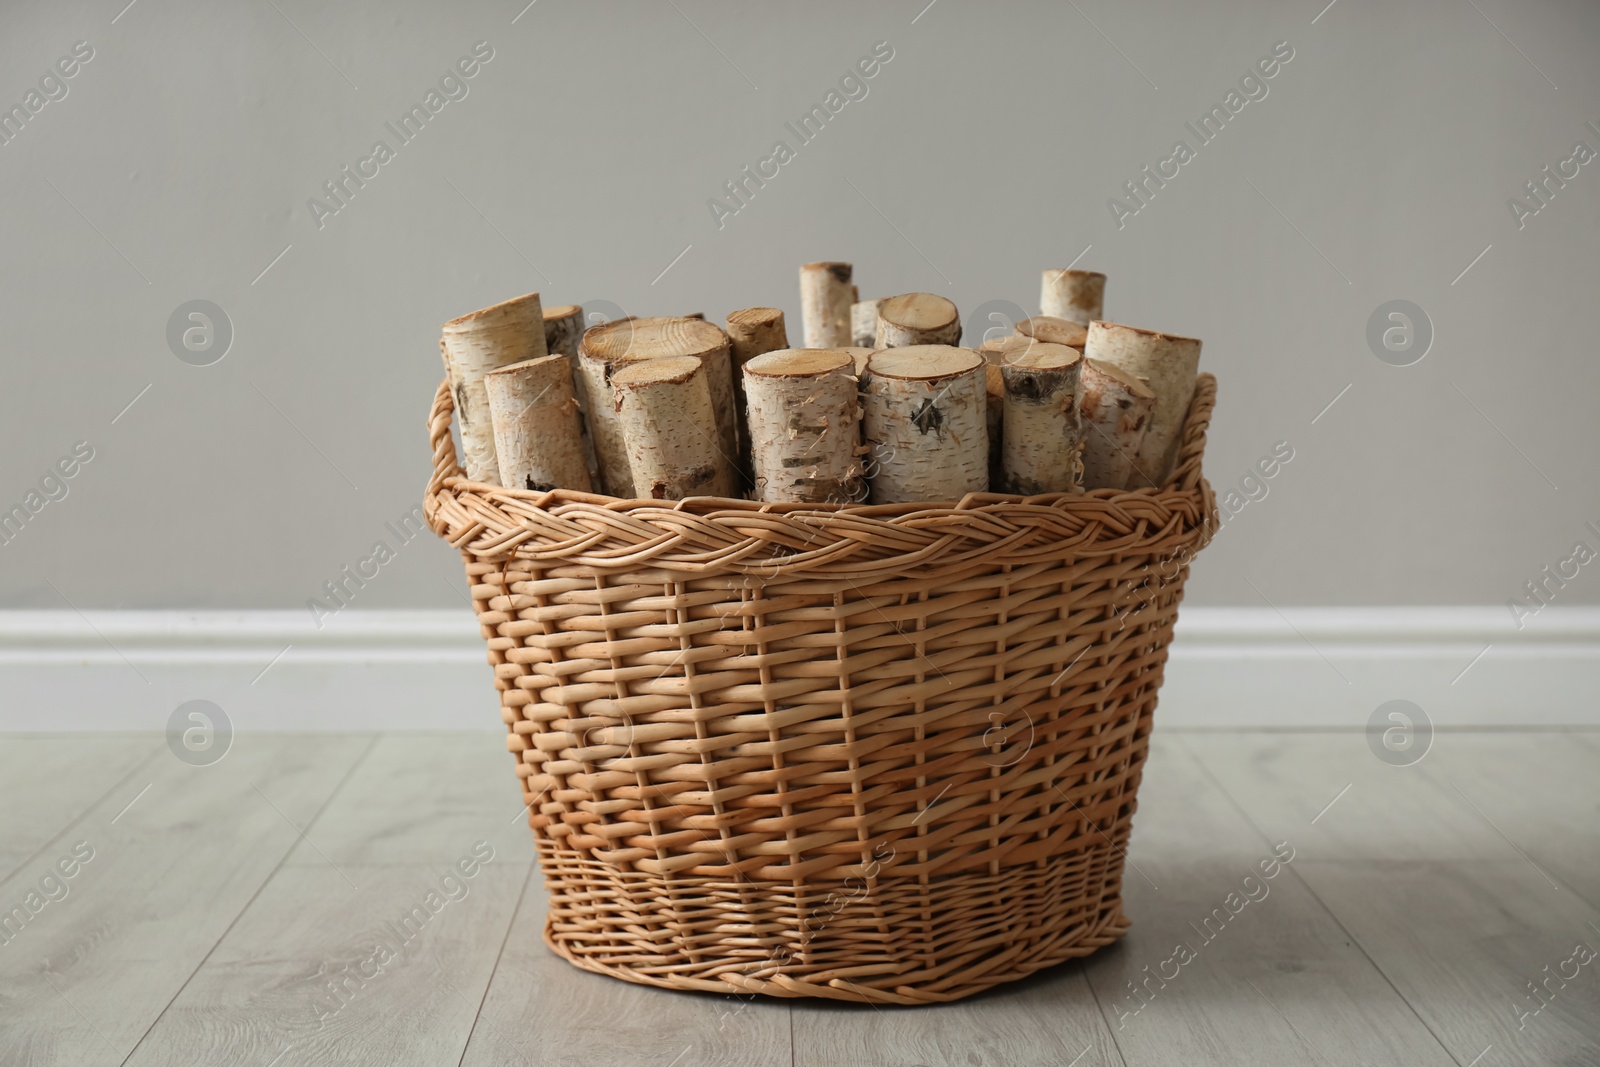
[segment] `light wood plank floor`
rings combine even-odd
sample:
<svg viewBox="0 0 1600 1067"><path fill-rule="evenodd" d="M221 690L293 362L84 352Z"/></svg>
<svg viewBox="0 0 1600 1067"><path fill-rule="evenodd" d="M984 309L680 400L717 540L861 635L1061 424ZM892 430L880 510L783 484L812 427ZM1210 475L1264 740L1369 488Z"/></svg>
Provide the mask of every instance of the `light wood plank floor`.
<svg viewBox="0 0 1600 1067"><path fill-rule="evenodd" d="M1405 768L1380 762L1361 733L1177 733L1158 729L1141 793L1126 881L1132 932L1101 954L952 1006L912 1009L676 994L575 972L539 942L545 903L509 757L496 735L239 736L223 760L205 768L179 762L158 737L0 737L0 919L22 906L26 921L0 929L0 1065L504 1065L640 1067L967 1067L1351 1064L1489 1067L1600 1064L1600 735L1578 732L1439 733L1425 759ZM1270 856L1290 857L1271 881L1247 881Z"/></svg>

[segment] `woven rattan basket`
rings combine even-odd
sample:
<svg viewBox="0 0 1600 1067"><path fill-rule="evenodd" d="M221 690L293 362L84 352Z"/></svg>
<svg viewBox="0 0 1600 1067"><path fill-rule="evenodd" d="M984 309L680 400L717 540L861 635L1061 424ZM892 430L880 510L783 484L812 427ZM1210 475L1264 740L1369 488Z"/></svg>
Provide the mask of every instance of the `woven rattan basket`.
<svg viewBox="0 0 1600 1067"><path fill-rule="evenodd" d="M430 419L435 465L424 508L432 528L462 552L549 894L545 940L562 958L591 971L667 988L916 1004L951 1001L1095 950L1125 932L1120 883L1148 736L1189 561L1215 528L1214 497L1200 470L1216 381L1202 374L1188 417L1176 471L1165 488L1031 497L976 493L955 504L868 506L771 505L739 500L627 501L584 493L515 491L467 481L456 460L450 389L440 386Z"/></svg>

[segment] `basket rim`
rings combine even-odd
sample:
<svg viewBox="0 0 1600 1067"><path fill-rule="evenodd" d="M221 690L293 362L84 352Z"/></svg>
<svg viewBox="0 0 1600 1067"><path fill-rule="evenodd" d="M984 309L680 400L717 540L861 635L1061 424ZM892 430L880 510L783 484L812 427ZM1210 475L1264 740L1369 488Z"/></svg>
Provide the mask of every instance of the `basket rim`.
<svg viewBox="0 0 1600 1067"><path fill-rule="evenodd" d="M1201 469L1206 436L1216 397L1216 377L1202 372L1197 379L1173 472L1163 487L1022 496L995 492L969 493L957 501L886 504L775 503L725 497L694 497L676 501L629 499L567 489L531 491L472 481L464 474L451 432L456 403L447 379L437 387L428 419L435 468L424 492L423 513L432 531L468 555L488 562L517 557L548 566L568 564L609 571L657 568L695 573L742 572L768 578L808 575L823 578L877 577L905 571L936 557L946 567L968 551L988 563L1022 565L1065 556L1099 557L1138 552L1190 557L1210 540L1218 525L1215 496Z"/></svg>

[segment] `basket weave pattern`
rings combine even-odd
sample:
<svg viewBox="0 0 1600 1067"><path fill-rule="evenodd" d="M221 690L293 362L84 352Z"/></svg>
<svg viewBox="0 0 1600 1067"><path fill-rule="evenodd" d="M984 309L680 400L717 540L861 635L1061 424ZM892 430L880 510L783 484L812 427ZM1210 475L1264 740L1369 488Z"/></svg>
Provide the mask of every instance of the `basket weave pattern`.
<svg viewBox="0 0 1600 1067"><path fill-rule="evenodd" d="M1028 497L976 493L953 505L819 506L708 499L643 503L568 491L524 492L466 481L451 438L452 396L441 385L429 421L436 462L424 509L434 530L462 551L550 896L546 942L577 967L669 988L917 1004L957 999L1091 951L1125 932L1120 883L1142 764L1188 561L1215 529L1215 503L1200 468L1216 381L1201 374L1175 472L1165 488Z"/></svg>

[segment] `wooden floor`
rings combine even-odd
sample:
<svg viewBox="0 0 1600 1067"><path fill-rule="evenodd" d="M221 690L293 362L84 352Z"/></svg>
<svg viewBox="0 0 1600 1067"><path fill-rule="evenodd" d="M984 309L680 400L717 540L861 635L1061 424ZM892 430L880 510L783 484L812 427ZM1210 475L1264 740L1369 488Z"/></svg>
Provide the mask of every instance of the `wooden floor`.
<svg viewBox="0 0 1600 1067"><path fill-rule="evenodd" d="M575 971L541 946L543 896L509 758L495 735L241 736L218 764L186 766L156 736L0 738L0 917L24 908L0 946L0 1064L430 1065L839 1067L1353 1064L1479 1067L1600 1064L1600 736L1575 733L1442 733L1420 764L1396 768L1378 760L1360 733L1163 733L1158 728L1138 807L1127 882L1132 932L1096 957L950 1007L903 1009L758 1000L648 990ZM1268 881L1258 865L1275 852L1292 858ZM400 923L420 903L432 916L424 926Z"/></svg>

